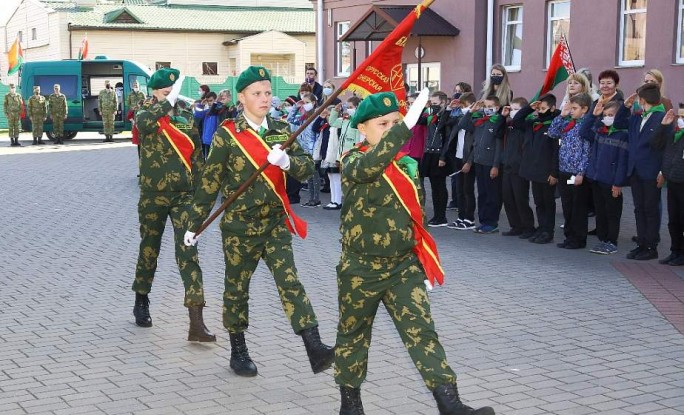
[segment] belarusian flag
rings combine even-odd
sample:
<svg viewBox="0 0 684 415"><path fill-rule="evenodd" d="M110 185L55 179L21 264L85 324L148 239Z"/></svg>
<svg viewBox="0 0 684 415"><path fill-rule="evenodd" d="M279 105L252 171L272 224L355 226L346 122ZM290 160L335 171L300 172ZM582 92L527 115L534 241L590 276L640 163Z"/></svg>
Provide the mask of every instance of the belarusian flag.
<svg viewBox="0 0 684 415"><path fill-rule="evenodd" d="M88 45L87 32L82 40L82 44L79 50L79 60L84 60L87 58L89 43Z"/></svg>
<svg viewBox="0 0 684 415"><path fill-rule="evenodd" d="M421 4L417 5L395 28L372 53L349 77L340 88L350 90L363 97L380 92L393 92L397 97L400 107L400 113L405 114L407 110L406 94L402 64L402 53L414 25L424 11L432 4L435 0L423 0Z"/></svg>
<svg viewBox="0 0 684 415"><path fill-rule="evenodd" d="M8 53L8 65L9 63L8 71L8 75L12 75L19 70L24 61L24 56L18 36L14 43L11 47Z"/></svg>
<svg viewBox="0 0 684 415"><path fill-rule="evenodd" d="M552 90L555 86L564 81L571 75L575 73L575 68L565 36L562 34L560 40L553 54L542 86L540 90L534 97L531 102L537 101L541 96Z"/></svg>

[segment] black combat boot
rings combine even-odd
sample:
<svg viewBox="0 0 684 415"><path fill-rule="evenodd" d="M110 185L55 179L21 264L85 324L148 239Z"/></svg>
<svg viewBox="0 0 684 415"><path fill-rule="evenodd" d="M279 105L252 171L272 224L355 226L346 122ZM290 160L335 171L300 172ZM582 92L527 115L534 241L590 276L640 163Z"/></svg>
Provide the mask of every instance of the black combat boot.
<svg viewBox="0 0 684 415"><path fill-rule="evenodd" d="M313 373L317 374L329 368L334 361L335 355L334 347L328 346L322 343L317 326L302 330L300 334L302 336Z"/></svg>
<svg viewBox="0 0 684 415"><path fill-rule="evenodd" d="M257 368L250 356L245 342L244 333L229 333L231 346L231 355L230 366L237 375L245 377L253 377L257 375Z"/></svg>
<svg viewBox="0 0 684 415"><path fill-rule="evenodd" d="M341 398L341 405L339 415L365 415L360 395L360 388L355 388L343 386L340 386Z"/></svg>
<svg viewBox="0 0 684 415"><path fill-rule="evenodd" d="M44 141L43 143L42 137L42 136L37 138L39 146L40 145L44 145L45 143Z"/></svg>
<svg viewBox="0 0 684 415"><path fill-rule="evenodd" d="M456 384L445 384L439 386L433 390L433 395L437 403L440 415L495 415L494 410L490 407L484 407L477 410L463 404L460 400Z"/></svg>
<svg viewBox="0 0 684 415"><path fill-rule="evenodd" d="M19 142L19 137L17 137L19 136L15 137L15 146L21 146L21 144Z"/></svg>
<svg viewBox="0 0 684 415"><path fill-rule="evenodd" d="M38 145L38 141L37 137L33 137L33 145Z"/></svg>
<svg viewBox="0 0 684 415"><path fill-rule="evenodd" d="M190 321L190 325L188 335L188 341L211 342L216 342L216 336L210 332L208 330L203 321L203 311L204 305L199 305L197 306L192 306L188 307Z"/></svg>
<svg viewBox="0 0 684 415"><path fill-rule="evenodd" d="M136 298L133 313L136 319L136 324L141 327L152 327L152 320L149 311L149 300L148 295L144 294L136 293Z"/></svg>

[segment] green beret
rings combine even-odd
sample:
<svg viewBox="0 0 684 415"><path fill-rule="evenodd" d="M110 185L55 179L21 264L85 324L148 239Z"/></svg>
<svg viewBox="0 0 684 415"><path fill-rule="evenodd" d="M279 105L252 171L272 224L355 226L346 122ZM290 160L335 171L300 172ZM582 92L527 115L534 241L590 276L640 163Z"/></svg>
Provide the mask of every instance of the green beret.
<svg viewBox="0 0 684 415"><path fill-rule="evenodd" d="M148 83L148 87L152 89L161 89L166 88L172 86L179 77L180 71L176 69L170 68L161 68L154 72L150 79Z"/></svg>
<svg viewBox="0 0 684 415"><path fill-rule="evenodd" d="M352 128L357 128L358 124L362 123L370 119L380 117L390 113L399 111L399 105L395 94L391 92L381 92L369 96L362 100L351 119L350 126Z"/></svg>
<svg viewBox="0 0 684 415"><path fill-rule="evenodd" d="M245 89L245 88L253 83L266 80L269 81L271 80L270 75L268 71L265 67L259 66L250 66L240 74L236 82L235 88L238 93Z"/></svg>

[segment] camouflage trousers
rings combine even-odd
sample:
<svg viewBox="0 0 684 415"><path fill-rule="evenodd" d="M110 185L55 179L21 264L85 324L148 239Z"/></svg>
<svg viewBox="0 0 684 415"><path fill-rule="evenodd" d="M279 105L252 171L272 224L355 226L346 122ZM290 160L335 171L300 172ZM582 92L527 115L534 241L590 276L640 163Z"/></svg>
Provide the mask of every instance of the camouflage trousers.
<svg viewBox="0 0 684 415"><path fill-rule="evenodd" d="M249 324L249 285L253 274L260 260L263 259L273 276L284 311L295 333L318 325L314 310L298 277L292 249L292 237L284 222L284 217L263 219L247 218L230 214L225 214L221 224L225 262L225 284L223 314L223 326L231 333L240 333L245 331Z"/></svg>
<svg viewBox="0 0 684 415"><path fill-rule="evenodd" d="M42 138L43 134L44 120L44 118L40 117L36 117L38 118L31 118L32 132L32 136L35 138Z"/></svg>
<svg viewBox="0 0 684 415"><path fill-rule="evenodd" d="M113 135L114 133L115 112L102 111L103 129L103 131L105 135Z"/></svg>
<svg viewBox="0 0 684 415"><path fill-rule="evenodd" d="M64 133L64 120L63 116L52 116L52 122L53 126L52 131L54 136L57 137L62 137Z"/></svg>
<svg viewBox="0 0 684 415"><path fill-rule="evenodd" d="M168 216L170 217L174 232L175 252L176 260L185 289L184 305L188 307L204 304L203 280L196 247L185 247L183 240L184 234L188 226L189 211L192 203L192 192L149 192L141 191L138 207L141 239L135 277L132 288L137 293L146 294L150 292L155 274L163 234Z"/></svg>
<svg viewBox="0 0 684 415"><path fill-rule="evenodd" d="M8 122L9 136L11 138L19 137L21 131L20 120L20 114L8 114L7 118Z"/></svg>
<svg viewBox="0 0 684 415"><path fill-rule="evenodd" d="M407 350L428 389L432 390L441 384L456 383L456 375L448 365L444 350L440 343L432 320L429 301L424 283L425 274L414 253L397 258L387 258L364 256L343 251L337 270L339 313L339 320L335 354L335 380L337 384L357 388L361 386L367 375L368 353L371 341L372 326L381 301L390 315Z"/></svg>

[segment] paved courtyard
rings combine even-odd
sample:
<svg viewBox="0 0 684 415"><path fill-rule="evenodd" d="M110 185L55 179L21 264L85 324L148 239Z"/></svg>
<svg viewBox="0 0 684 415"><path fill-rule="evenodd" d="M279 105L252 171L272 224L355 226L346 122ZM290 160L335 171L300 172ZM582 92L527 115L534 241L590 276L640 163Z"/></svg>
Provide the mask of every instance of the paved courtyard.
<svg viewBox="0 0 684 415"><path fill-rule="evenodd" d="M261 264L251 284L251 322L246 341L260 372L256 378L239 378L229 368L230 340L220 324L224 266L216 223L201 238L200 252L208 303L204 320L218 338L216 345L187 343L187 313L182 304L182 286L174 260L170 227L166 231L156 281L150 297L154 327L145 330L134 325L132 282L139 240L137 220L136 150L126 140L104 145L97 140L77 139L62 148L51 146L10 148L6 135L0 141L0 415L15 414L207 414L307 414L330 415L339 412L339 396L330 371L312 375L301 339L292 333L281 308L270 274ZM635 230L629 193L625 205L619 255L609 257L532 244L514 238L437 228L434 232L447 273L446 285L431 292L432 311L451 365L458 373L461 396L471 406L492 405L502 415L684 414L684 270L660 266L654 261L638 264L623 259ZM378 313L370 355L369 374L362 393L367 414L434 415L438 412L383 308ZM295 241L295 254L300 275L317 312L324 341L334 343L337 313L335 266L339 255L338 212L295 207L309 223L309 238ZM668 255L669 239L663 224L660 256Z"/></svg>

